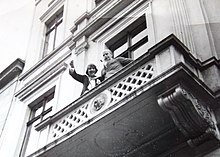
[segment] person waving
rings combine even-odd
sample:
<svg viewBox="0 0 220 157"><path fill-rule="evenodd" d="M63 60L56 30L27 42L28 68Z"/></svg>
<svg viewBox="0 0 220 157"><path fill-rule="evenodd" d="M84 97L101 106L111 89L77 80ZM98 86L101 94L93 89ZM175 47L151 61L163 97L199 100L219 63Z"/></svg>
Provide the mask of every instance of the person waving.
<svg viewBox="0 0 220 157"><path fill-rule="evenodd" d="M77 73L74 66L74 62L72 60L69 65L70 65L69 72L69 73L74 79L83 84L83 88L81 94L82 95L86 92L90 90L99 84L104 80L104 77L97 77L96 74L98 70L94 64L90 64L87 66L86 75L82 75Z"/></svg>

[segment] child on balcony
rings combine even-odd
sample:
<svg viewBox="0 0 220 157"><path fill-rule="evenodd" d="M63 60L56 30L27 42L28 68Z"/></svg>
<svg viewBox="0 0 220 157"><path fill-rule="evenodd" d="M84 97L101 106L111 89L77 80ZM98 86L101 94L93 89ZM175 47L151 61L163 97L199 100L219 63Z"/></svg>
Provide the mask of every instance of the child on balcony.
<svg viewBox="0 0 220 157"><path fill-rule="evenodd" d="M90 90L100 83L104 80L104 77L96 77L96 74L98 70L97 69L95 65L94 64L90 64L87 66L86 75L81 75L76 72L74 67L74 63L72 60L69 65L70 65L69 72L70 75L76 80L83 84L83 88L81 94L82 95L86 92Z"/></svg>
<svg viewBox="0 0 220 157"><path fill-rule="evenodd" d="M113 58L113 53L109 50L104 50L103 53L104 64L104 68L102 70L102 76L105 76L103 77L108 78L119 71L120 70L126 65L130 63L132 61L134 61L132 59L128 58L121 57Z"/></svg>

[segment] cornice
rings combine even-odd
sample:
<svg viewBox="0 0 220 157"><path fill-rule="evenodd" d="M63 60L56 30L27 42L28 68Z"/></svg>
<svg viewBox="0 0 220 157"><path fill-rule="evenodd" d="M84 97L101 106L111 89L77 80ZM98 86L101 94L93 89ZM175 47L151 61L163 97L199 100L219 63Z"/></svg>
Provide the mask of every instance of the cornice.
<svg viewBox="0 0 220 157"><path fill-rule="evenodd" d="M82 21L86 18L89 19L93 15L102 9L105 5L109 3L109 0L103 0L103 2L96 7L91 11L89 12L85 12L83 15L76 19L75 23L74 21L74 26L70 28L70 30L73 34L77 29L77 26L75 25L80 24L78 23Z"/></svg>
<svg viewBox="0 0 220 157"><path fill-rule="evenodd" d="M89 19L91 16L92 15L87 12L86 12L84 13L74 22L76 24L74 25L79 25L80 23L86 19Z"/></svg>
<svg viewBox="0 0 220 157"><path fill-rule="evenodd" d="M58 0L52 4L48 9L40 18L41 21L45 21L51 14L53 12L59 9L60 9L60 8L65 0Z"/></svg>
<svg viewBox="0 0 220 157"><path fill-rule="evenodd" d="M27 97L39 89L44 85L54 78L59 74L66 69L68 65L66 63L62 63L62 64L57 65L59 66L49 68L48 70L35 77L35 78L31 80L27 86L25 86L16 93L15 94L16 98L17 97L22 101L26 99Z"/></svg>
<svg viewBox="0 0 220 157"><path fill-rule="evenodd" d="M188 48L173 34L172 34L167 37L159 42L149 49L149 53L153 56L159 52L161 52L162 49L164 49L169 46L172 45L178 50L179 50L182 55L183 55L186 60L196 68L197 68L202 71L213 65L216 65L219 69L220 67L220 60L216 59L216 57L212 57L208 59L207 60L202 62L202 61L194 57Z"/></svg>
<svg viewBox="0 0 220 157"><path fill-rule="evenodd" d="M79 39L84 35L88 37L89 36L94 32L98 29L96 28L98 28L109 20L116 15L124 8L133 2L133 0L128 0L124 1L120 0L121 1L110 1L107 4L107 1L104 3L107 8L108 5L108 9L107 9L100 15L96 15L94 14L96 13L92 12L86 16L82 16L82 18L86 18L90 17L89 19L90 21L89 22L86 26L72 37L73 39L73 41L77 41ZM75 29L75 25L71 30L71 32L75 32L72 29L76 30ZM82 21L85 19L79 19L76 21ZM103 10L106 8L102 7ZM109 3L113 3L111 4L109 4ZM90 19L92 19L91 21Z"/></svg>
<svg viewBox="0 0 220 157"><path fill-rule="evenodd" d="M59 58L55 61L49 66L36 76L33 78L23 86L23 87L14 95L22 100L24 100L26 98L35 91L54 78L68 67L68 65L64 62L66 58L67 58L72 54L68 52L62 56L61 59Z"/></svg>
<svg viewBox="0 0 220 157"><path fill-rule="evenodd" d="M220 59L219 61L216 57L212 57L202 62L201 63L201 67L202 65L201 70L204 70L210 67L211 66L215 65L216 66L220 69Z"/></svg>
<svg viewBox="0 0 220 157"><path fill-rule="evenodd" d="M23 72L24 64L25 64L24 61L18 58L19 59L17 59L12 63L4 70L0 73L0 89L4 87L6 85L16 77L21 74L22 70Z"/></svg>
<svg viewBox="0 0 220 157"><path fill-rule="evenodd" d="M97 13L103 9L104 6L105 8L105 6L110 4L107 4L111 1L109 0L102 0L100 4L99 4L92 10L91 10L90 14L91 16Z"/></svg>
<svg viewBox="0 0 220 157"><path fill-rule="evenodd" d="M44 65L51 59L55 56L61 51L67 47L70 46L71 42L72 44L71 36L69 36L64 42L53 51L46 56L35 65L29 69L29 70L22 74L19 78L19 80L22 80L29 76L38 69ZM71 53L70 51L69 53Z"/></svg>
<svg viewBox="0 0 220 157"><path fill-rule="evenodd" d="M98 31L97 29L95 34L91 36L91 40L93 40L93 41L100 37L103 33L104 32L109 31L107 30L113 31L106 34L104 34L106 35L100 38L102 39L98 39L98 41L102 41L106 38L113 32L117 32L117 30L121 28L119 28L111 29L119 22L121 22L120 26L117 27L122 27L128 25L130 21L133 21L129 18L126 17L130 17L128 16L134 17L133 19L134 21L138 14L139 14L138 18L140 15L140 14L144 14L144 12L148 9L150 1L149 0L147 1L139 1L131 5L127 6L125 10L121 11L120 14L115 15L113 19L112 17L108 22L108 23L103 24L103 26Z"/></svg>

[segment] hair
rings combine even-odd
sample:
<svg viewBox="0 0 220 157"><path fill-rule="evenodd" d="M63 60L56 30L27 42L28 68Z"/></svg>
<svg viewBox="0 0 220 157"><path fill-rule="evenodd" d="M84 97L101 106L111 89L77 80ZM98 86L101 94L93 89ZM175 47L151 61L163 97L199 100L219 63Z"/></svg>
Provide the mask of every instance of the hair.
<svg viewBox="0 0 220 157"><path fill-rule="evenodd" d="M112 56L113 57L114 57L114 53L109 49L104 49L102 53L106 52L110 52Z"/></svg>
<svg viewBox="0 0 220 157"><path fill-rule="evenodd" d="M89 77L88 70L90 67L94 68L96 72L98 71L97 67L93 64L89 64L87 67L86 73Z"/></svg>
<svg viewBox="0 0 220 157"><path fill-rule="evenodd" d="M105 52L108 52L113 53L110 49L105 49L104 48L103 53Z"/></svg>

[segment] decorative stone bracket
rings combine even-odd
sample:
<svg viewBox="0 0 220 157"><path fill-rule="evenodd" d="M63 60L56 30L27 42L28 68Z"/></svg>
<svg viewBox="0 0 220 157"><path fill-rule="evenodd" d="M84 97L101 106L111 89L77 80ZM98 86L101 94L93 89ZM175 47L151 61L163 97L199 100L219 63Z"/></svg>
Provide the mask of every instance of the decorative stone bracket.
<svg viewBox="0 0 220 157"><path fill-rule="evenodd" d="M84 37L80 38L81 39L77 41L76 44L75 50L75 54L78 55L83 52L87 50L89 47L88 40L87 42L87 37L83 36Z"/></svg>
<svg viewBox="0 0 220 157"><path fill-rule="evenodd" d="M208 140L212 139L216 139L220 140L219 130L218 130L215 117L213 113L210 109L209 107L205 106L203 102L197 99L190 93L185 90L181 87L180 86L175 88L172 92L166 93L159 97L158 99L158 103L161 108L165 111L169 112L175 124L188 140L188 144L192 147L194 147L206 142Z"/></svg>

